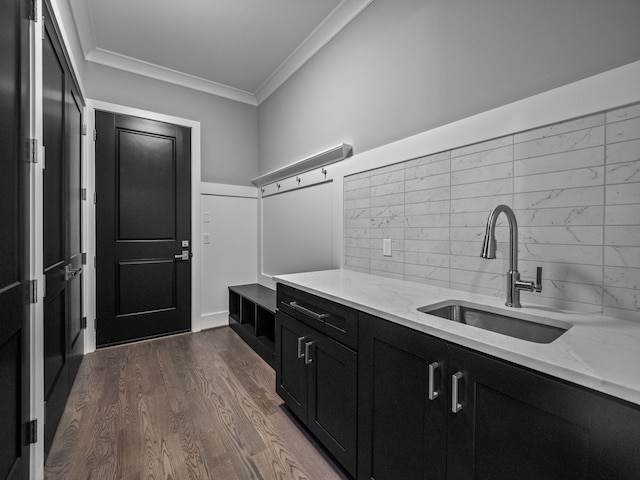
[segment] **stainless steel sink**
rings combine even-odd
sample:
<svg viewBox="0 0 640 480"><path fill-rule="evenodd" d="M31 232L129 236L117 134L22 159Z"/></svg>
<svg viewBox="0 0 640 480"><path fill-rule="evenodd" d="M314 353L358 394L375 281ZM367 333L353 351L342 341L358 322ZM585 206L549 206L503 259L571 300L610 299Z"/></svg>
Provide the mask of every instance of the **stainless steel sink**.
<svg viewBox="0 0 640 480"><path fill-rule="evenodd" d="M571 328L571 324L555 320L550 320L543 317L537 317L519 312L513 316L507 311L463 301L452 300L418 308L418 311L453 321L516 338L538 343L551 343Z"/></svg>

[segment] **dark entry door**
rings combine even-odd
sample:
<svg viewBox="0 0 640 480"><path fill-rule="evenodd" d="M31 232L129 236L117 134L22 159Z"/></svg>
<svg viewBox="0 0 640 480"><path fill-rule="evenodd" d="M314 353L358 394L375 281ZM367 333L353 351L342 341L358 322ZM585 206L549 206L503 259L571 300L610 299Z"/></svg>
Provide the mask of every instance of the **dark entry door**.
<svg viewBox="0 0 640 480"><path fill-rule="evenodd" d="M190 129L162 122L105 112L96 112L96 196L97 304L97 343L98 347L191 330L191 271L190 258L191 244Z"/></svg>
<svg viewBox="0 0 640 480"><path fill-rule="evenodd" d="M44 2L43 77L43 144L45 148L43 182L43 211L44 237L43 260L45 280L44 319L44 390L46 415L44 449L48 452L81 360L83 351L81 278L82 274L81 229L81 150L83 101L80 95L51 14L48 2Z"/></svg>
<svg viewBox="0 0 640 480"><path fill-rule="evenodd" d="M29 170L27 142L29 131L29 88L28 13L26 0L1 0L0 6L0 127L0 229L0 334L0 479L22 479L28 477L29 465L28 457L29 449L26 434L30 403L29 398L29 292L29 235L28 228Z"/></svg>

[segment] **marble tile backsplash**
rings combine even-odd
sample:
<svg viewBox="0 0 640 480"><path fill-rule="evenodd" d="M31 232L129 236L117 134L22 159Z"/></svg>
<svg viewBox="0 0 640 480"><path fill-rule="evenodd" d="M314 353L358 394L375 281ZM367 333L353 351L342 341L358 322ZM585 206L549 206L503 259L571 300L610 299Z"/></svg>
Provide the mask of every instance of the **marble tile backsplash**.
<svg viewBox="0 0 640 480"><path fill-rule="evenodd" d="M501 202L514 208L519 226L519 270L524 279L534 279L537 265L543 267L543 292L535 294L522 292L522 301L640 321L640 103L632 106L592 115L348 176L344 178L345 268L358 271L497 296L504 296L508 261L508 230L504 216L499 219L497 232L498 248L497 260L486 260L479 257L488 212ZM385 238L392 239L392 256L383 256L382 243Z"/></svg>

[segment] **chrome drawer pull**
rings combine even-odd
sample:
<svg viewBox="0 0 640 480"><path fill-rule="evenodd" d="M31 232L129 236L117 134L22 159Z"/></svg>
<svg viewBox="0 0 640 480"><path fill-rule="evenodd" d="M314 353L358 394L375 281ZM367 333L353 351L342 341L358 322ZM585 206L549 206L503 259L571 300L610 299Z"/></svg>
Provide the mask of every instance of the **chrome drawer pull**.
<svg viewBox="0 0 640 480"><path fill-rule="evenodd" d="M314 342L307 342L305 345L304 353L305 359L305 364L309 365L308 364L312 363L313 359L311 358L310 349Z"/></svg>
<svg viewBox="0 0 640 480"><path fill-rule="evenodd" d="M289 303L290 307L313 318L317 320L322 321L327 317L330 315L324 313L323 314L319 314L308 309L302 306L297 304L297 302L293 301Z"/></svg>
<svg viewBox="0 0 640 480"><path fill-rule="evenodd" d="M297 358L300 359L304 357L305 355L303 351L303 343L306 339L306 337L302 336L304 337L299 337L297 340Z"/></svg>
<svg viewBox="0 0 640 480"><path fill-rule="evenodd" d="M452 375L452 399L451 408L453 413L459 413L462 409L462 404L458 403L459 387L459 381L462 377L462 372L457 372Z"/></svg>
<svg viewBox="0 0 640 480"><path fill-rule="evenodd" d="M441 365L437 362L432 362L428 367L429 371L428 386L428 396L429 400L434 400L439 397L439 392L435 390L434 386L435 380L435 372Z"/></svg>

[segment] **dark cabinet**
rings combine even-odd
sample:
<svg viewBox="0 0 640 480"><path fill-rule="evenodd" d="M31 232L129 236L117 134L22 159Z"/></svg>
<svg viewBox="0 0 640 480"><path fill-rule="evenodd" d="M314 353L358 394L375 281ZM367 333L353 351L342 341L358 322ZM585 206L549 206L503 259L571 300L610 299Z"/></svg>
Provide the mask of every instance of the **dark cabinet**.
<svg viewBox="0 0 640 480"><path fill-rule="evenodd" d="M447 404L444 373L448 352L446 343L366 314L359 314L359 353L360 359L359 382L359 427L358 478L381 480L412 479L444 479L446 474Z"/></svg>
<svg viewBox="0 0 640 480"><path fill-rule="evenodd" d="M611 479L630 480L640 478L640 408L636 406L431 337L425 334L361 313L359 319L360 386L358 479L404 479L498 480Z"/></svg>
<svg viewBox="0 0 640 480"><path fill-rule="evenodd" d="M355 476L357 452L357 376L358 364L356 351L328 335L325 323L339 312L344 313L345 306L334 310L331 305L314 303L313 298L306 297L304 302L296 303L296 299L287 297L286 306L276 313L276 391L295 415L300 419L322 444L351 475ZM334 336L344 336L344 331L328 327ZM285 310L303 317L304 321L287 314ZM282 300L280 285L278 285L278 306Z"/></svg>

